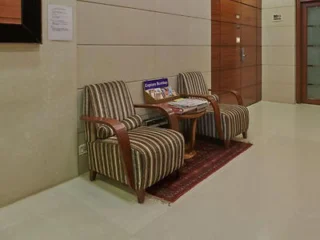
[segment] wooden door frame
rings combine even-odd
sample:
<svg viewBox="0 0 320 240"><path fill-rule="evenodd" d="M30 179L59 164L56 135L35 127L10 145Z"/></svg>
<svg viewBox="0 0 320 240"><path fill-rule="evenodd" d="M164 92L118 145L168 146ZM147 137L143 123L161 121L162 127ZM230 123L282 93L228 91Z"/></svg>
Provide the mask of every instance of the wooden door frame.
<svg viewBox="0 0 320 240"><path fill-rule="evenodd" d="M320 100L313 100L303 99L303 91L305 91L305 86L307 82L306 75L306 68L302 66L303 59L306 58L305 50L303 44L306 44L306 39L307 41L306 34L304 31L305 34L301 34L303 30L302 24L302 21L306 21L306 19L303 19L303 12L302 14L303 9L302 5L305 4L319 3L320 5L320 0L296 0L296 102L299 103L303 103L320 104Z"/></svg>

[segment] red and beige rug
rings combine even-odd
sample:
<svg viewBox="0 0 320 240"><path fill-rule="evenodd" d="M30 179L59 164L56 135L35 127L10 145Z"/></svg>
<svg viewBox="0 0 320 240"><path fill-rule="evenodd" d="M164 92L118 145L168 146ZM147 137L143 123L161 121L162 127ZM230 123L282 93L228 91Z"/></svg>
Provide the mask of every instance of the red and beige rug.
<svg viewBox="0 0 320 240"><path fill-rule="evenodd" d="M186 162L185 166L181 169L180 176L178 179L170 176L149 188L147 191L150 194L156 197L164 200L170 203L173 203L195 186L202 181L224 166L232 160L237 156L245 151L252 146L252 144L232 141L229 149L225 149L223 145L219 145L212 141L202 139L197 141L196 147L197 155L191 160L193 161Z"/></svg>

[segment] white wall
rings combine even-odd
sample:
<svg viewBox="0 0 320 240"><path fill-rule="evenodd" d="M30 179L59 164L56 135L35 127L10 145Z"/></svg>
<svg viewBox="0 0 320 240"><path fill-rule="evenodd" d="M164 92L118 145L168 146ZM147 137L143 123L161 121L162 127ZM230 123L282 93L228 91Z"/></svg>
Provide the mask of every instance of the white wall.
<svg viewBox="0 0 320 240"><path fill-rule="evenodd" d="M262 61L263 67L262 71L263 77L262 76L263 86L262 93L263 100L268 101L291 103L296 103L295 92L295 18L295 0L262 0L262 49ZM273 22L272 19L273 14L281 14L284 20L280 22Z"/></svg>
<svg viewBox="0 0 320 240"><path fill-rule="evenodd" d="M0 207L11 202L59 183L76 176L78 172L77 166L76 141L76 119L77 115L76 94L76 40L72 42L51 42L47 40L47 0L43 0L43 45L13 44L0 44L0 110L1 114L0 121L1 130L0 141ZM59 3L76 7L76 0L65 1L61 0L52 0L51 3Z"/></svg>
<svg viewBox="0 0 320 240"><path fill-rule="evenodd" d="M84 1L78 0L78 25L78 112L80 117L83 87L87 84L119 80L123 80L128 83L135 103L143 103L142 80L164 77L168 77L173 87L176 87L176 77L179 72L196 70L202 71L210 87L211 83L211 0L96 0ZM83 143L84 134L82 122L78 121L79 144ZM79 161L82 171L86 171L86 156L82 156Z"/></svg>
<svg viewBox="0 0 320 240"><path fill-rule="evenodd" d="M142 102L142 80L168 76L172 85L176 88L176 77L179 72L197 70L202 71L209 85L211 76L211 23L210 19L211 0L97 0L83 1L43 0L43 45L17 44L0 44L0 109L1 113L0 124L1 128L0 147L0 207L4 205L74 177L87 170L86 155L77 159L77 145L83 142L83 126L79 119L81 111L83 85L120 79L127 81L135 102ZM70 5L75 9L74 19L77 24L73 42L52 42L47 40L47 3Z"/></svg>

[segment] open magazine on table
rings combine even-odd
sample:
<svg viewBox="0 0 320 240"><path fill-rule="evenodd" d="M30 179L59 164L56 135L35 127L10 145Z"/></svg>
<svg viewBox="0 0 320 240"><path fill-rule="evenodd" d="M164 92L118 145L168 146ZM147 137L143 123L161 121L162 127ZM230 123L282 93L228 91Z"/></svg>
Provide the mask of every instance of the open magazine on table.
<svg viewBox="0 0 320 240"><path fill-rule="evenodd" d="M165 108L167 108L171 109L174 113L179 114L183 114L189 112L199 112L204 111L207 107L209 102L200 100L202 102L195 101L188 101L190 100L197 100L195 99L185 99L188 100L183 102L188 102L188 104L183 104L183 106L179 105L176 105L176 102L184 101L180 99L181 100L168 102L166 103L164 103L158 104Z"/></svg>
<svg viewBox="0 0 320 240"><path fill-rule="evenodd" d="M169 105L180 108L189 108L194 107L198 108L207 107L208 105L208 101L199 99L185 98L180 98L173 101L169 102Z"/></svg>

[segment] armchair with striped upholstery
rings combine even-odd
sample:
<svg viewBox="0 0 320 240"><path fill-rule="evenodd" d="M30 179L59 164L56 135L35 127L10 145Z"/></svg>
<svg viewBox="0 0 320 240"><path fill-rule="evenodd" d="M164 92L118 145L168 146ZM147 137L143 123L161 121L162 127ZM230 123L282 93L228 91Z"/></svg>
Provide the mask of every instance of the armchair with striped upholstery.
<svg viewBox="0 0 320 240"><path fill-rule="evenodd" d="M188 97L205 98L211 103L205 115L199 119L197 127L197 134L220 139L223 140L226 147L230 146L230 140L238 135L243 134L243 138L247 138L247 131L249 127L249 111L243 104L242 97L235 91L225 90L235 96L238 102L238 105L224 104L219 103L219 96L215 94L209 94L210 88L209 90L201 72L187 72L185 73L180 73L178 77L178 92L183 96Z"/></svg>
<svg viewBox="0 0 320 240"><path fill-rule="evenodd" d="M90 85L85 87L84 100L84 115L80 118L85 121L85 135L88 148L90 179L91 181L95 180L97 173L118 181L129 186L136 192L139 203L143 203L145 196L145 189L171 174L178 171L184 164L184 139L181 133L174 130L142 126L142 120L140 116L136 114L135 107L147 107L143 105L135 106L132 101L131 96L126 85L123 81L112 82ZM172 127L177 125L175 116L166 110L155 106L154 107L166 114Z"/></svg>

